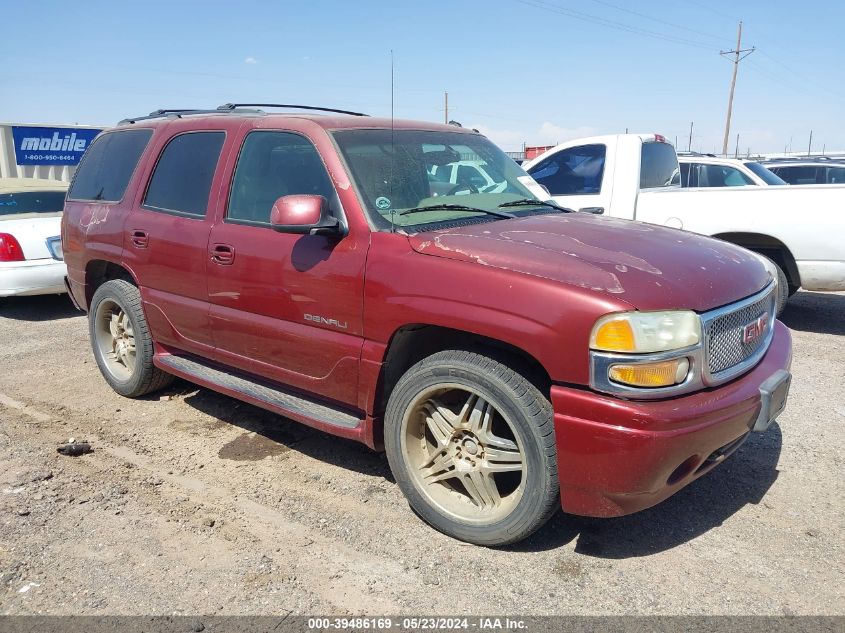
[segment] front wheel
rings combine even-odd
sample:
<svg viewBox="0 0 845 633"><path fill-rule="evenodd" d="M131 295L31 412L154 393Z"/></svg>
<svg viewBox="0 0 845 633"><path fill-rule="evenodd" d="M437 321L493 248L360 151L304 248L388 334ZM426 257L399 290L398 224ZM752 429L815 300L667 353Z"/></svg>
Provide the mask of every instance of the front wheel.
<svg viewBox="0 0 845 633"><path fill-rule="evenodd" d="M551 405L546 397L525 377L493 358L472 352L451 350L435 354L414 365L399 381L389 399L385 421L385 448L394 477L414 510L433 527L455 538L480 545L497 546L519 541L543 525L559 506L559 487Z"/></svg>

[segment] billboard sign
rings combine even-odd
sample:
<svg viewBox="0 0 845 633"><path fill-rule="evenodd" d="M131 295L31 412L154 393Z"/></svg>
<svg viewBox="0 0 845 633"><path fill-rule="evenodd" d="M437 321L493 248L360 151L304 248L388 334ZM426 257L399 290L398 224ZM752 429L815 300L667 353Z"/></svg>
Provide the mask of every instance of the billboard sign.
<svg viewBox="0 0 845 633"><path fill-rule="evenodd" d="M88 146L101 129L18 126L12 126L16 161L16 165L77 165Z"/></svg>

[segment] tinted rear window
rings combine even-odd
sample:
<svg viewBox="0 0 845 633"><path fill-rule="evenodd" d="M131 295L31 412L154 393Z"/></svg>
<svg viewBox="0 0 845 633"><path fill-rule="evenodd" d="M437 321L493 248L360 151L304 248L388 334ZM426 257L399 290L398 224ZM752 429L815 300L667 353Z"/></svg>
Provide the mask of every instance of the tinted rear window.
<svg viewBox="0 0 845 633"><path fill-rule="evenodd" d="M152 134L152 129L138 129L112 132L99 136L89 147L83 157L68 195L68 199L115 202L121 200L134 170Z"/></svg>
<svg viewBox="0 0 845 633"><path fill-rule="evenodd" d="M43 191L37 192L0 193L0 216L6 216L27 213L54 213L63 211L65 191Z"/></svg>
<svg viewBox="0 0 845 633"><path fill-rule="evenodd" d="M680 177L678 160L673 146L663 142L646 142L642 144L641 157L641 168L640 189L669 186L680 183Z"/></svg>
<svg viewBox="0 0 845 633"><path fill-rule="evenodd" d="M211 184L225 137L225 132L194 132L182 134L172 139L162 152L150 182L143 206L153 209L200 216L206 215Z"/></svg>

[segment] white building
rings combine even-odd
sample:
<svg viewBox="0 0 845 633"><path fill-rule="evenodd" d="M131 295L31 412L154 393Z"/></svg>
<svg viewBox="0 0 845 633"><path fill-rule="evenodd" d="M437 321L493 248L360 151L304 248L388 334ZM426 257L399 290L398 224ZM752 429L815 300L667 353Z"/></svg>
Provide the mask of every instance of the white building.
<svg viewBox="0 0 845 633"><path fill-rule="evenodd" d="M99 131L107 127L65 125L0 123L0 178L42 178L70 182L83 152Z"/></svg>

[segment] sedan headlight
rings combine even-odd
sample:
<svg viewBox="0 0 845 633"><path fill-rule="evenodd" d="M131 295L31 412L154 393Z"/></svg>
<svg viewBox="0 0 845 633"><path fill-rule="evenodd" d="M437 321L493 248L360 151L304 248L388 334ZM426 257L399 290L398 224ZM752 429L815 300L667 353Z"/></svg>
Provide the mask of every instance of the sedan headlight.
<svg viewBox="0 0 845 633"><path fill-rule="evenodd" d="M697 345L701 339L701 320L694 311L662 311L660 312L634 312L610 314L599 319L593 328L590 340L591 349L599 351L637 354L669 351Z"/></svg>

